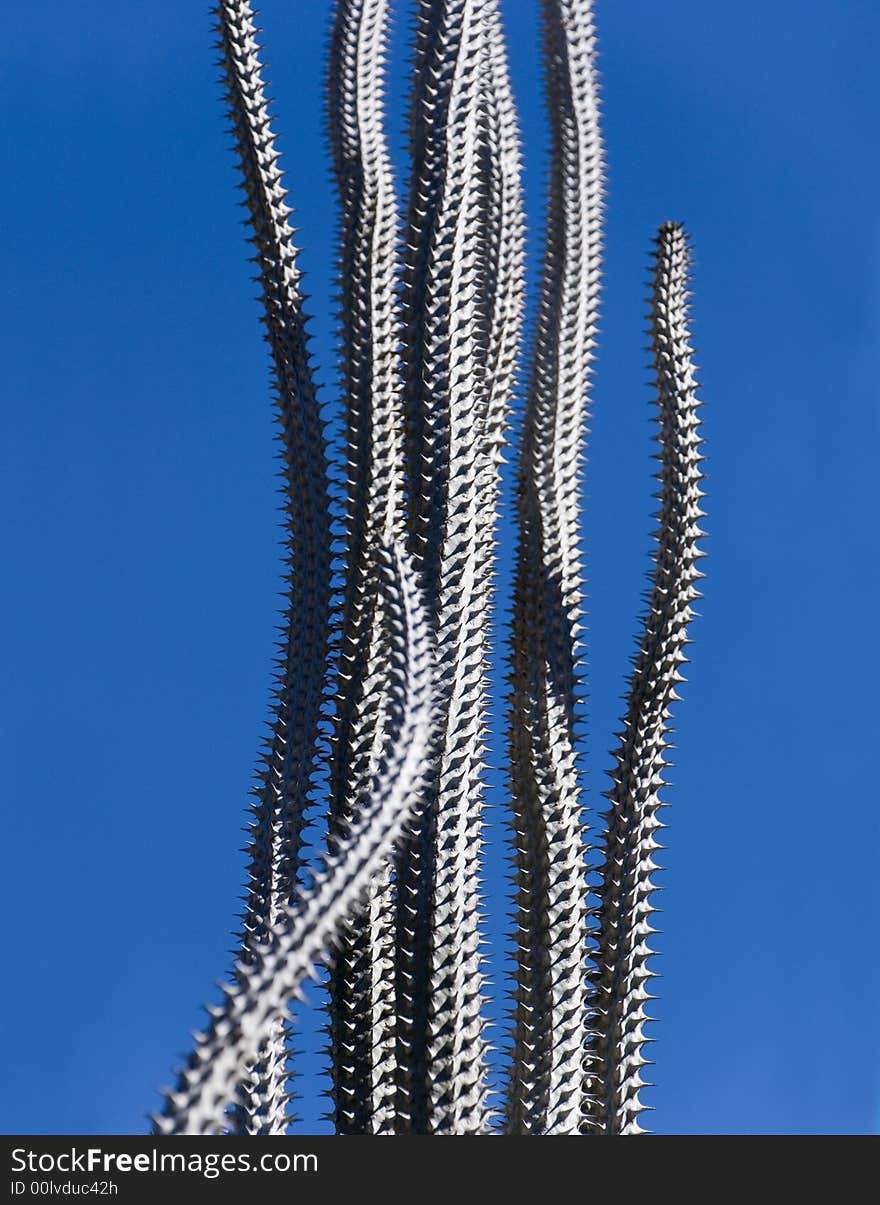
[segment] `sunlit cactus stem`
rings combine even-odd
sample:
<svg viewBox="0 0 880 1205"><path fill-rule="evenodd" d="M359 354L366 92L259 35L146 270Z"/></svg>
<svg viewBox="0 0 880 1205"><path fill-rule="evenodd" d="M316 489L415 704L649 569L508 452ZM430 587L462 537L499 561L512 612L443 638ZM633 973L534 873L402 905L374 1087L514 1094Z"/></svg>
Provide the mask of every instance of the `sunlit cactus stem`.
<svg viewBox="0 0 880 1205"><path fill-rule="evenodd" d="M387 723L387 622L370 560L375 545L403 532L403 382L397 295L400 283L399 225L391 169L383 128L383 77L388 18L387 0L338 0L331 39L328 87L330 138L341 212L340 291L341 360L347 457L342 627L330 778L331 832L343 831L355 816L381 754ZM394 988L394 937L391 865L380 870L334 959L329 988L333 1120L339 1133L394 1133L396 1113L396 1010Z"/></svg>
<svg viewBox="0 0 880 1205"><path fill-rule="evenodd" d="M347 834L334 843L308 888L298 887L290 904L280 909L277 918L237 965L234 983L224 985L223 1005L210 1008L207 1031L200 1034L173 1090L166 1092L163 1113L154 1118L154 1132L168 1134L215 1134L244 1074L270 1039L291 1000L317 963L328 960L381 866L387 863L413 815L425 772L433 698L431 648L425 611L414 573L402 548L376 548L373 564L380 578L383 607L388 618L389 716L386 743L368 792Z"/></svg>
<svg viewBox="0 0 880 1205"><path fill-rule="evenodd" d="M594 1120L605 1134L640 1133L642 1070L647 1063L644 1051L650 969L655 853L660 848L656 838L671 729L670 709L676 695L698 592L702 508L700 434L689 313L689 249L683 227L672 223L662 226L656 242L650 322L656 383L660 450L660 508L652 589L630 685L628 706L616 754L605 839L594 988L598 1015L596 1041L598 1086Z"/></svg>
<svg viewBox="0 0 880 1205"><path fill-rule="evenodd" d="M578 1134L590 1108L584 1055L588 1020L586 1003L587 901L583 799L578 756L584 616L581 548L582 474L599 298L603 173L591 4L581 0L546 0L542 3L547 103L552 135L549 190L541 283L517 478L518 543L514 593L508 733L517 890L514 1037L507 1106L507 1129L520 1134Z"/></svg>
<svg viewBox="0 0 880 1205"><path fill-rule="evenodd" d="M412 545L431 606L435 633L438 704L431 769L415 838L405 846L398 873L398 1006L400 1010L400 1128L431 1134L479 1134L489 1129L480 898L487 691L486 672L499 461L521 318L521 216L518 178L518 147L503 50L499 22L495 0L422 0L418 7L416 71L411 118L412 163L403 300L406 337L407 487ZM486 271L493 254L504 263L506 311L492 301L498 281ZM494 214L498 224L494 249L487 235ZM486 366L494 362L503 374L490 379Z"/></svg>

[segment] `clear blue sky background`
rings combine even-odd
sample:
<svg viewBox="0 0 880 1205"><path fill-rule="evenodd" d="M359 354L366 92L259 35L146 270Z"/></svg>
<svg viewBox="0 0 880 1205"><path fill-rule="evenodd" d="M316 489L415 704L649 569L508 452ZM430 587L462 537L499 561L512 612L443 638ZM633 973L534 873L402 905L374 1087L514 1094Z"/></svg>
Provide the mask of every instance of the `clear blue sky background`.
<svg viewBox="0 0 880 1205"><path fill-rule="evenodd" d="M266 705L278 581L268 377L204 5L170 0L47 2L10 7L0 50L3 424L0 446L3 641L0 746L4 816L2 911L5 933L0 1131L139 1132L226 966L242 873L243 809ZM609 174L607 281L590 459L587 529L591 599L590 792L601 791L648 565L652 509L650 397L644 335L647 255L654 227L668 217L687 221L696 244L695 307L710 467L706 594L680 720L665 862L653 1125L660 1132L864 1131L880 1130L880 1015L878 1011L878 651L870 616L877 614L878 349L880 342L879 8L874 0L747 0L733 7L688 0L599 3ZM264 0L262 20L284 158L301 228L324 398L333 398L331 290L335 214L321 116L327 0ZM547 139L540 95L536 0L506 0L513 72L524 129L533 282ZM503 978L502 794L493 789L488 857L495 985ZM406 21L397 23L394 89L405 80ZM304 1091L325 1087L315 1058L304 1060ZM319 1129L315 1101L304 1104L302 1130Z"/></svg>

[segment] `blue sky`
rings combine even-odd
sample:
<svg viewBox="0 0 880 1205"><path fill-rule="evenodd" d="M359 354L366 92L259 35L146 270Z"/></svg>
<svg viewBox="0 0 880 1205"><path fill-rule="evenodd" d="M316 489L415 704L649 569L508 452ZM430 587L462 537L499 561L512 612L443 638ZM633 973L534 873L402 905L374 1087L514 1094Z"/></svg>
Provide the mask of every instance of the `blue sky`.
<svg viewBox="0 0 880 1205"><path fill-rule="evenodd" d="M242 816L266 705L278 586L270 388L204 4L47 0L6 14L0 80L4 128L0 344L5 380L0 463L3 632L0 770L6 815L0 883L10 984L2 997L2 1132L140 1132L227 963L242 874ZM607 767L648 566L652 509L650 395L644 330L648 244L661 220L685 220L696 244L695 315L710 475L706 594L678 722L663 881L652 1127L662 1132L866 1132L880 1130L877 643L869 633L877 610L878 348L880 344L880 233L876 59L880 12L874 1L744 0L734 8L688 0L598 4L609 173L607 275L591 442L586 527L590 584L589 792L595 802ZM324 399L333 399L332 290L334 219L321 96L329 2L264 0L262 21L289 186L297 210ZM546 134L540 92L536 0L504 3L525 142L532 281L542 205ZM503 979L503 794L492 789L488 862L496 995ZM395 33L394 89L404 86L406 21ZM304 1091L325 1087L317 1060L304 1058ZM317 1130L320 1107L304 1101L302 1130ZM512 545L505 524L501 548L503 589Z"/></svg>

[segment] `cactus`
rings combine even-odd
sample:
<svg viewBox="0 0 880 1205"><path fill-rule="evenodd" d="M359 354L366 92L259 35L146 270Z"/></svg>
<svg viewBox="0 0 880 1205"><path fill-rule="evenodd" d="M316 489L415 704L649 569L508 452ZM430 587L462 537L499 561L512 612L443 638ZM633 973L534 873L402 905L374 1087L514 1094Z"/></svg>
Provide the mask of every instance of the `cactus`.
<svg viewBox="0 0 880 1205"><path fill-rule="evenodd" d="M515 1036L508 1097L508 1129L514 1133L579 1134L588 1107L584 1054L586 1031L587 875L581 784L577 766L579 695L582 674L583 590L579 532L581 510L580 481L597 318L601 243L602 161L592 19L589 6L564 0L544 0L543 13L547 98L552 136L550 181L542 277L520 453L517 501L519 540L514 591L509 720L510 773L517 877Z"/></svg>
<svg viewBox="0 0 880 1205"><path fill-rule="evenodd" d="M593 1046L598 1087L593 1116L604 1133L616 1134L638 1133L644 1056L647 986L653 975L649 967L654 863L653 854L660 848L655 835L662 826L658 816L670 731L670 706L676 699L695 600L699 598L701 517L701 445L689 317L689 251L683 228L670 222L661 228L656 243L650 317L658 409L660 505L653 582L631 680L627 710L616 751L603 849L601 902L592 986L598 1021Z"/></svg>
<svg viewBox="0 0 880 1205"><path fill-rule="evenodd" d="M504 97L508 85L503 53L488 54L490 38L497 42L498 18L494 0L456 0L435 4L420 4L421 55L412 115L412 174L404 300L407 329L408 488L413 545L432 610L436 645L438 705L431 770L417 832L400 860L398 906L398 998L401 1015L401 1112L404 1128L429 1133L481 1133L488 1125L479 896L486 697L487 636L498 481L496 466L509 399L512 371L510 345L515 346L521 309L497 314L499 306L519 297L521 265L518 185L510 192L510 160L502 160L501 145L515 139ZM491 296L500 280L491 269L492 248L486 237L494 196L500 220L497 257L514 280L513 296ZM497 356L503 372L490 380L485 367Z"/></svg>
<svg viewBox="0 0 880 1205"><path fill-rule="evenodd" d="M581 764L585 624L581 486L597 325L604 198L593 14L590 0L535 0L541 4L551 155L541 278L516 449L516 551L506 717L516 944L506 1090L499 1108L490 1099L480 880L497 517L518 382L525 300L520 140L498 0L417 0L410 100L408 194L398 202L383 118L389 0L336 0L327 71L328 128L339 208L340 380L346 463L341 497L331 490L331 453L314 389L297 262L249 0L220 0L217 9L221 63L251 226L278 407L288 552L288 598L271 723L252 810L245 912L232 974L154 1123L156 1133L280 1134L289 1128L289 1007L318 962L327 965L331 1118L341 1134L617 1134L641 1132L652 879L669 727L699 580L700 442L689 326L689 246L680 225L661 226L655 249L651 320L659 424L661 504L652 587L615 760L604 830L588 805ZM305 862L303 834L314 806L327 818L326 845L315 865ZM329 750L320 739L324 716L332 720ZM341 570L330 553L341 536Z"/></svg>
<svg viewBox="0 0 880 1205"><path fill-rule="evenodd" d="M251 959L255 941L264 940L293 893L300 866L304 826L316 768L318 731L325 694L330 612L330 538L326 441L312 376L300 283L286 197L265 95L253 12L247 0L221 0L216 9L221 69L255 247L267 340L271 350L278 416L287 529L288 571L287 615L279 649L280 659L270 731L260 766L250 829L248 879L241 945L244 958ZM285 1027L280 1019L257 1062L247 1072L236 1127L249 1134L285 1132L287 1087Z"/></svg>
<svg viewBox="0 0 880 1205"><path fill-rule="evenodd" d="M431 647L427 622L414 573L398 545L386 550L378 545L372 565L379 574L388 632L388 735L376 773L355 820L326 855L310 886L299 890L238 965L236 983L224 986L224 1005L209 1010L211 1020L207 1031L200 1035L174 1090L166 1095L166 1114L153 1119L158 1133L212 1133L219 1127L244 1073L275 1030L287 1004L314 967L339 940L380 867L386 863L414 813L427 763L432 704Z"/></svg>
<svg viewBox="0 0 880 1205"><path fill-rule="evenodd" d="M351 821L381 753L386 725L387 640L369 560L376 539L403 535L402 457L403 375L396 297L399 286L398 212L383 125L382 77L388 16L387 0L344 0L337 7L331 42L328 94L331 142L341 212L340 321L347 452L344 593L330 782L331 823L335 830ZM340 946L330 977L330 1027L334 1123L340 1133L393 1133L397 1082L393 902L390 862L370 887L363 909Z"/></svg>

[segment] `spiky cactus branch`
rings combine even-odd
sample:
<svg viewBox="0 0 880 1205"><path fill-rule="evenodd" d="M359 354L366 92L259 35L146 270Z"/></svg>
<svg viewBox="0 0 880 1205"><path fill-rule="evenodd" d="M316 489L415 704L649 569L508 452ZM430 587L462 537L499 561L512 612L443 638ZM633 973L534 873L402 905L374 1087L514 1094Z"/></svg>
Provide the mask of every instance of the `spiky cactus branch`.
<svg viewBox="0 0 880 1205"><path fill-rule="evenodd" d="M689 255L686 237L680 225L666 224L659 232L655 252L650 321L657 394L660 452L660 508L653 584L630 685L628 706L616 754L605 839L594 988L598 1017L596 1043L598 1090L595 1117L604 1134L640 1133L643 1054L648 994L652 902L659 810L671 730L670 711L681 675L700 574L701 465L699 419L689 317Z"/></svg>
<svg viewBox="0 0 880 1205"><path fill-rule="evenodd" d="M580 0L543 0L543 19L547 104L552 130L550 182L540 297L520 455L517 500L519 535L514 593L509 740L517 887L517 951L514 1043L508 1102L508 1129L514 1133L579 1133L588 1110L588 1085L585 1079L587 894L582 796L577 761L579 698L582 670L583 593L580 536L582 462L598 307L603 175L591 5Z"/></svg>
<svg viewBox="0 0 880 1205"><path fill-rule="evenodd" d="M215 11L226 97L240 165L262 295L263 316L272 357L279 422L288 552L288 592L273 717L257 788L250 833L248 882L243 933L243 958L249 959L256 944L266 936L290 898L297 878L305 816L315 771L318 730L324 698L330 598L330 532L328 511L326 442L312 378L296 253L263 82L253 11L247 0L221 0ZM267 1044L244 1083L238 1126L249 1133L282 1133L286 1130L287 1058L283 1031L280 1027L267 1036Z"/></svg>
<svg viewBox="0 0 880 1205"><path fill-rule="evenodd" d="M328 86L331 143L341 211L340 316L347 449L345 570L340 659L330 781L331 827L349 824L369 783L382 747L387 716L387 640L369 555L377 541L403 533L402 480L403 380L397 302L399 283L398 219L391 168L383 128L383 74L388 19L387 0L339 0L332 32ZM380 871L337 954L330 982L330 1027L334 1122L339 1133L392 1133L395 1125L396 1067L393 900L390 865Z"/></svg>
<svg viewBox="0 0 880 1205"><path fill-rule="evenodd" d="M483 269L478 300L485 303L485 331L482 338L487 354L485 370L487 397L486 429L489 502L497 506L492 491L498 488L497 477L511 414L511 399L519 357L525 300L525 219L523 205L520 136L509 73L504 35L497 2L486 5L484 46L485 66L481 71L482 102L481 117L485 130L480 139L481 159L486 199L483 220L481 261Z"/></svg>
<svg viewBox="0 0 880 1205"><path fill-rule="evenodd" d="M419 6L416 83L412 115L412 172L404 301L407 341L408 494L413 546L433 608L439 707L433 745L433 765L415 838L405 848L398 877L398 1002L401 1013L401 1126L420 1133L484 1133L488 1124L479 901L486 696L485 673L499 451L507 409L520 316L521 234L516 136L495 0L424 0ZM489 229L497 240L495 258L503 263L508 291L496 298ZM491 387L487 375L487 358L495 355L502 371Z"/></svg>
<svg viewBox="0 0 880 1205"><path fill-rule="evenodd" d="M312 969L338 941L345 925L356 911L380 867L387 862L413 814L426 767L432 703L431 648L424 607L415 578L401 549L377 549L373 563L380 578L384 609L388 619L389 721L385 747L369 792L347 834L334 843L309 888L299 888L292 905L283 906L258 943L254 942L238 965L235 983L223 986L224 1004L208 1009L210 1023L206 1033L196 1035L196 1045L178 1079L176 1089L167 1093L164 1114L154 1119L156 1132L184 1134L215 1133L243 1073L273 1034L289 1002Z"/></svg>

